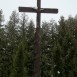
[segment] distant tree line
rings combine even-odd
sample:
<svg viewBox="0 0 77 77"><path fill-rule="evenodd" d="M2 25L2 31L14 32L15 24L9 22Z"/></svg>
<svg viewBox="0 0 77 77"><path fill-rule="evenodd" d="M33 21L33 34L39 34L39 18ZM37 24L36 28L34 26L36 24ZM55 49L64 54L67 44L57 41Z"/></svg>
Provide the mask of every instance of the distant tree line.
<svg viewBox="0 0 77 77"><path fill-rule="evenodd" d="M77 16L73 17L71 16L66 19L62 16L61 16L59 21L58 24L53 20L48 21L50 22L43 21L41 27L41 46L41 77L77 77ZM28 20L28 17L24 14L26 13L22 13L20 17L19 15L20 14L15 11L13 11L8 22L6 24L2 24L4 23L4 17L3 12L4 11L0 10L0 77L33 77L33 58L34 46L34 42L35 26L33 21L32 20Z"/></svg>

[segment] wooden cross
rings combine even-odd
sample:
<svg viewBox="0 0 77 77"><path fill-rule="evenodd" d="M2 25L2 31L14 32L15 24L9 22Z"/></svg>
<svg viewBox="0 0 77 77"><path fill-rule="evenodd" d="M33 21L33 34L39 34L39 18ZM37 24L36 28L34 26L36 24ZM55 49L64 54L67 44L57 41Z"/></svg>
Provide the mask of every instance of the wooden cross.
<svg viewBox="0 0 77 77"><path fill-rule="evenodd" d="M19 12L28 12L37 13L37 18L36 23L37 21L36 27L35 38L35 42L34 49L35 47L34 52L34 76L32 77L41 77L41 70L40 66L41 64L41 60L40 62L41 58L40 60L41 55L40 52L41 54L40 49L40 38L41 40L40 35L40 21L41 13L54 13L54 14L58 13L58 9L51 8L53 9L47 8L41 8L41 0L37 0L37 9L30 7L19 7Z"/></svg>

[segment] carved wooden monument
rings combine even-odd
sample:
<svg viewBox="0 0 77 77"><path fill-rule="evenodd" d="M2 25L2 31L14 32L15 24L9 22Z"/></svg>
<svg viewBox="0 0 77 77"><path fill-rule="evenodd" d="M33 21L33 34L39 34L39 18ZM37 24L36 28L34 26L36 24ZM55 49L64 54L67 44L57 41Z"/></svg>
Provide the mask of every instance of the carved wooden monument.
<svg viewBox="0 0 77 77"><path fill-rule="evenodd" d="M19 12L28 12L37 13L37 17L36 24L37 22L36 26L35 39L35 43L34 47L35 45L34 49L35 47L34 52L34 73L33 77L41 77L41 67L40 69L41 62L40 59L41 61L40 56L41 58L40 54L41 56L40 51L40 44L41 40L40 33L40 22L41 18L40 20L41 14L42 13L54 13L54 14L58 13L58 9L51 8L53 9L47 8L41 8L41 0L37 0L37 9L30 7L19 7Z"/></svg>

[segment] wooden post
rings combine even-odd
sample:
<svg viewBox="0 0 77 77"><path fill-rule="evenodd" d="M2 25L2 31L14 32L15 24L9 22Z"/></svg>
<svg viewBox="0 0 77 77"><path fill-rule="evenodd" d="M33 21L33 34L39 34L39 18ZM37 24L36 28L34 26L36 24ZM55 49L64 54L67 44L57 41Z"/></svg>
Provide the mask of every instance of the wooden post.
<svg viewBox="0 0 77 77"><path fill-rule="evenodd" d="M34 45L35 48L34 55L35 53L34 58L34 77L41 77L41 67L40 69L41 62L40 59L41 61L40 57L41 59L40 55L41 56L40 52L40 48L41 44L40 45L41 40L40 29L40 15L41 15L39 11L40 11L41 3L41 1L39 0L37 0L37 16L36 23L37 21L36 26L35 40L35 47Z"/></svg>

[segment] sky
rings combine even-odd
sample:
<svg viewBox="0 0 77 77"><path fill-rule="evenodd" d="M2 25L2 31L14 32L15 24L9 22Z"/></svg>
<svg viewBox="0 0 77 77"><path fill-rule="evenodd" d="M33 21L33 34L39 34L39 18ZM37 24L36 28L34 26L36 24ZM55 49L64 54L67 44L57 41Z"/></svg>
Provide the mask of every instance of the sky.
<svg viewBox="0 0 77 77"><path fill-rule="evenodd" d="M63 16L64 16L66 20L70 14L71 15L74 17L77 13L77 0L41 0L41 7L44 8L58 8L59 10L58 14L41 14L41 20L44 21L48 21L52 19L54 19L57 23L62 15ZM16 10L18 13L18 8L19 6L30 7L37 7L37 0L0 0L0 9L4 10L3 11L4 16L6 21L5 21L6 23L9 19L10 14L11 16L12 11ZM36 19L36 14L34 13L25 13L28 15L29 19L32 19L35 23Z"/></svg>

